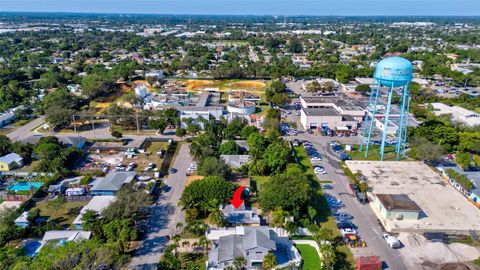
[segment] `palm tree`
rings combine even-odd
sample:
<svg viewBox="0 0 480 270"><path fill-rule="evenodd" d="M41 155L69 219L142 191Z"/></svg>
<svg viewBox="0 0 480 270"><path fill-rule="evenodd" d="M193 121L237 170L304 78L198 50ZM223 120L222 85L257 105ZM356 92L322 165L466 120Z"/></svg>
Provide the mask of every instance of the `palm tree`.
<svg viewBox="0 0 480 270"><path fill-rule="evenodd" d="M283 228L284 226L285 219L288 214L288 213L281 208L279 207L280 208L276 208L272 213L272 220L271 222L272 226L277 227Z"/></svg>
<svg viewBox="0 0 480 270"><path fill-rule="evenodd" d="M200 242L196 241L192 243L191 246L194 252L199 246L199 243Z"/></svg>
<svg viewBox="0 0 480 270"><path fill-rule="evenodd" d="M239 256L234 258L233 265L236 270L240 270L243 269L247 262L245 258L243 256Z"/></svg>
<svg viewBox="0 0 480 270"><path fill-rule="evenodd" d="M207 207L207 211L210 212L208 219L210 223L215 224L219 226L223 226L225 223L225 219L223 214L219 207L219 206L216 200L211 200L213 201L208 202Z"/></svg>
<svg viewBox="0 0 480 270"><path fill-rule="evenodd" d="M187 248L190 247L190 242L187 240L186 240L182 242L182 247L186 248L185 249L185 252L187 252Z"/></svg>
<svg viewBox="0 0 480 270"><path fill-rule="evenodd" d="M205 235L201 235L203 236L200 236L198 244L203 250L204 248L205 253L207 252L209 244L209 240L207 239Z"/></svg>
<svg viewBox="0 0 480 270"><path fill-rule="evenodd" d="M325 243L320 245L320 249L322 256L321 260L326 269L332 269L336 259L335 256L335 248L332 244L328 243L329 244Z"/></svg>
<svg viewBox="0 0 480 270"><path fill-rule="evenodd" d="M264 256L264 258L262 262L262 267L265 269L270 269L274 268L277 265L277 261L275 255L272 253L268 253L268 254Z"/></svg>

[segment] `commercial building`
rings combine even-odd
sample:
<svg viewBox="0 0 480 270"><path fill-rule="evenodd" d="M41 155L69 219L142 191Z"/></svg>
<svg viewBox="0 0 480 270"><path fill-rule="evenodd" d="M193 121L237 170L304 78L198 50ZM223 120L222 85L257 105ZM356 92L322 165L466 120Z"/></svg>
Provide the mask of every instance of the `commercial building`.
<svg viewBox="0 0 480 270"><path fill-rule="evenodd" d="M476 112L463 108L459 106L449 106L442 103L430 103L434 110L434 113L436 116L448 114L451 114L451 122L463 124L471 127L473 126L480 125L480 114Z"/></svg>
<svg viewBox="0 0 480 270"><path fill-rule="evenodd" d="M471 203L459 192L452 186L446 185L446 181L439 172L434 171L427 165L422 162L404 161L367 161L353 160L344 162L352 172L359 172L364 175L369 187L368 196L372 202L371 206L386 231L395 233L404 232L414 233L435 232L443 232L451 234L469 235L472 230L480 234L480 215L476 214L480 210ZM376 194L403 195L408 196L409 200L402 196L393 196L382 201L385 208L392 207L392 212L388 213L387 208L382 212L378 205L382 200L375 198ZM414 218L418 209L422 209L417 219ZM419 208L416 208L410 200L414 202ZM405 211L416 211L413 213ZM389 199L394 200L389 203Z"/></svg>
<svg viewBox="0 0 480 270"><path fill-rule="evenodd" d="M349 130L356 130L359 122L362 121L365 114L365 108L359 105L359 103L354 100L348 100L341 97L305 97L301 96L300 101L302 106L301 111L300 119L302 126L306 129L315 129L323 127L329 127L330 129L345 128Z"/></svg>
<svg viewBox="0 0 480 270"><path fill-rule="evenodd" d="M421 210L419 206L405 194L375 194L375 198L374 203L378 210L380 214L384 219L397 220L401 220L405 219L412 220L418 220L421 212Z"/></svg>

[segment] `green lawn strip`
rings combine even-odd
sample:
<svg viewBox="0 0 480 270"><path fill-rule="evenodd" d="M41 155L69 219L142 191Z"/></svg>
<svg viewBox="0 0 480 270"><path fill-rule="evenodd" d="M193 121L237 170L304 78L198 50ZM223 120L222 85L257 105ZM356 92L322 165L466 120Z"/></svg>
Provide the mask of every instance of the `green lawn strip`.
<svg viewBox="0 0 480 270"><path fill-rule="evenodd" d="M352 160L380 160L380 154L379 152L380 146L376 145L370 145L367 158L366 156L365 158L365 152L359 150L360 145L352 145L352 151L347 152L349 156L350 156ZM384 151L385 155L384 156L384 160L396 160L396 157L395 146L386 146ZM341 144L344 149L345 145Z"/></svg>
<svg viewBox="0 0 480 270"><path fill-rule="evenodd" d="M330 229L333 233L334 238L342 237L338 229L337 230L336 222L331 213L330 209L326 200L323 194L323 191L318 184L317 187L316 185L317 191L315 198L314 196L311 206L314 207L317 212L316 218L322 228L323 227ZM312 165L305 150L302 146L297 146L299 147L294 147L298 163L306 172L315 176ZM337 249L340 262L343 265L354 265L353 255L348 247L344 245L338 245ZM315 177L317 183L322 183ZM350 171L350 173L353 178L353 174Z"/></svg>
<svg viewBox="0 0 480 270"><path fill-rule="evenodd" d="M315 248L307 244L297 244L296 247L299 251L302 257L303 261L302 269L305 270L314 270L321 269L320 259L318 254Z"/></svg>

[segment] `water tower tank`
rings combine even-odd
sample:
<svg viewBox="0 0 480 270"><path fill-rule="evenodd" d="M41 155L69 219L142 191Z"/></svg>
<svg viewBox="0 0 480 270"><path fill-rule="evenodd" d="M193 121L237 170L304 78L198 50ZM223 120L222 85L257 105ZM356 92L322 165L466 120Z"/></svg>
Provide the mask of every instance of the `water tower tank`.
<svg viewBox="0 0 480 270"><path fill-rule="evenodd" d="M411 81L412 77L412 72L413 68L412 63L408 60L404 58L398 57L392 57L381 60L377 65L374 74L374 78L378 81L380 85L391 87L393 82L393 87L398 87L403 86L407 84Z"/></svg>

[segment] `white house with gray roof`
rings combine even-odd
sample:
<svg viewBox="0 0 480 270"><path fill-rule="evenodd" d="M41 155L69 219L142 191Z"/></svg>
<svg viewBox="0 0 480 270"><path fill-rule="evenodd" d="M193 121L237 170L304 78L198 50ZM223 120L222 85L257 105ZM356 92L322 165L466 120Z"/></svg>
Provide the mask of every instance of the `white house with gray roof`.
<svg viewBox="0 0 480 270"><path fill-rule="evenodd" d="M92 187L90 190L90 194L95 195L114 195L124 184L129 183L135 178L136 174L135 172L110 172L103 178L98 178L94 182Z"/></svg>
<svg viewBox="0 0 480 270"><path fill-rule="evenodd" d="M229 204L222 208L221 209L222 212L226 221L233 225L260 225L261 221L260 217L249 207L247 208L244 203L238 208L233 207L233 205Z"/></svg>
<svg viewBox="0 0 480 270"><path fill-rule="evenodd" d="M279 237L274 229L264 226L258 226L254 227L239 227L207 231L207 238L214 243L208 255L207 270L217 270L232 266L236 257L242 257L246 259L245 269L261 269L263 260L266 254L272 253L276 256L277 265L285 267L291 263L298 266L301 264L301 257L298 251L287 237Z"/></svg>
<svg viewBox="0 0 480 270"><path fill-rule="evenodd" d="M80 213L75 219L72 224L75 225L76 229L81 229L82 227L82 218L85 212L89 210L95 211L96 212L100 215L104 209L108 207L111 203L115 201L116 197L114 196L110 196L106 195L108 196L95 196L81 209Z"/></svg>

